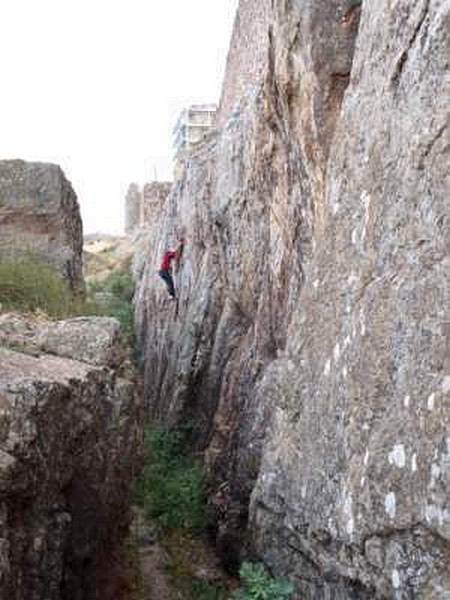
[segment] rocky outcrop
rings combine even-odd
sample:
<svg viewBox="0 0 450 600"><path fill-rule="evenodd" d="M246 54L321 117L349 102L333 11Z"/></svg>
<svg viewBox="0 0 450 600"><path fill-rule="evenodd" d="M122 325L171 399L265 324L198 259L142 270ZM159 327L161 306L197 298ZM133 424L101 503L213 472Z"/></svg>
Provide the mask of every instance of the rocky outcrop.
<svg viewBox="0 0 450 600"><path fill-rule="evenodd" d="M10 600L117 600L125 596L124 540L129 524L130 480L136 471L140 436L140 406L126 352L120 342L119 324L113 319L94 317L52 323L11 314L0 315L0 597Z"/></svg>
<svg viewBox="0 0 450 600"><path fill-rule="evenodd" d="M284 357L265 378L274 417L252 501L252 525L258 547L279 568L286 567L286 548L290 548L289 571L302 579L301 590L309 596L330 594L334 597L401 598L445 598L450 592L449 437L450 358L444 342L448 334L449 237L444 224L449 219L448 112L444 99L450 91L447 66L450 7L443 2L364 4L350 80L330 148L322 207L315 202L314 254L304 265L305 283L293 318ZM264 550L270 538L271 551Z"/></svg>
<svg viewBox="0 0 450 600"><path fill-rule="evenodd" d="M448 106L449 5L441 0L417 2L287 2L275 0L259 23L256 56L265 48L266 62L244 94L239 79L228 73L224 80L238 82L222 104L221 127L192 153L184 177L176 184L149 236L152 252L137 295L137 323L146 361L146 403L151 416L167 424L192 428L192 443L204 452L213 488L210 503L217 545L230 564L237 562L243 547L247 546L279 573L295 581L298 599L398 598L444 599L450 591L449 484L450 367L448 345L449 216ZM174 244L181 231L188 240L175 277L179 297L177 305L169 304L155 270L165 246ZM259 15L263 4L242 2L243 23L252 7ZM233 40L232 48L242 47L242 40Z"/></svg>
<svg viewBox="0 0 450 600"><path fill-rule="evenodd" d="M143 228L147 228L151 226L160 213L165 202L171 190L172 184L168 182L152 181L144 185L141 209L140 226Z"/></svg>
<svg viewBox="0 0 450 600"><path fill-rule="evenodd" d="M0 166L0 257L7 257L28 254L46 262L68 280L73 289L83 288L82 267L82 224L77 199L71 185L60 168L56 165L40 163L29 163L19 160L2 160Z"/></svg>
<svg viewBox="0 0 450 600"><path fill-rule="evenodd" d="M125 232L130 236L138 234L140 230L148 228L155 217L160 212L165 201L170 192L172 184L168 182L153 181L145 184L142 189L135 183L130 185L125 198Z"/></svg>
<svg viewBox="0 0 450 600"><path fill-rule="evenodd" d="M270 0L262 0L257 3L252 0L241 0L235 18L232 37L228 53L224 79L223 83L221 99L216 118L217 123L221 125L226 121L233 109L241 100L245 96L252 92L257 92L266 71L268 58L267 45L267 34L270 21Z"/></svg>
<svg viewBox="0 0 450 600"><path fill-rule="evenodd" d="M125 230L126 234L130 234L139 226L140 218L140 209L142 202L142 193L136 183L131 183L125 197Z"/></svg>

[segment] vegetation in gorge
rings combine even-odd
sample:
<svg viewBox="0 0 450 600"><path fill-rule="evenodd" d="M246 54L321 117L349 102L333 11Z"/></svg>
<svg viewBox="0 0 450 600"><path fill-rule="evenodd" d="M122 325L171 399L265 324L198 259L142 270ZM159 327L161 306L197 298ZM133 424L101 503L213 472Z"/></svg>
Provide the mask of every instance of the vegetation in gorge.
<svg viewBox="0 0 450 600"><path fill-rule="evenodd" d="M145 454L143 470L136 488L137 501L144 509L149 518L157 521L164 530L182 529L197 532L201 531L204 525L205 490L203 474L200 465L185 457L183 435L178 432L171 432L155 429L147 429L145 436Z"/></svg>
<svg viewBox="0 0 450 600"><path fill-rule="evenodd" d="M144 512L148 522L155 525L157 533L155 544L161 548L161 555L167 556L164 571L176 596L185 600L227 600L229 596L229 588L227 578L215 561L204 532L206 489L201 465L189 457L183 433L151 428L146 431L145 438L144 462L141 475L136 485L135 500Z"/></svg>
<svg viewBox="0 0 450 600"><path fill-rule="evenodd" d="M88 297L91 303L96 306L96 310L101 314L117 318L121 322L123 333L132 341L134 329L133 314L133 306L132 302L134 291L134 282L131 276L127 270L122 269L113 272L101 281L93 279L88 285Z"/></svg>
<svg viewBox="0 0 450 600"><path fill-rule="evenodd" d="M99 315L115 317L121 322L123 331L127 337L131 340L133 333L133 312L132 299L134 291L134 283L128 272L124 270L114 272L101 282L94 281L88 285L87 294L74 293L65 279L47 265L32 256L25 256L20 258L10 259L1 259L0 264L0 303L2 310L13 310L25 312L31 312L40 311L52 318L64 318L85 315Z"/></svg>
<svg viewBox="0 0 450 600"><path fill-rule="evenodd" d="M51 317L61 318L74 315L81 314L86 310L89 314L92 310L87 301L80 295L74 294L69 285L62 277L48 266L35 258L26 256L21 258L11 259L1 259L0 264L0 304L4 310L16 310L30 312L38 310L43 311Z"/></svg>
<svg viewBox="0 0 450 600"><path fill-rule="evenodd" d="M293 586L286 578L272 577L266 568L262 563L250 563L244 562L241 567L240 572L242 583L242 588L233 594L232 600L279 600L288 599L292 594L294 590Z"/></svg>
<svg viewBox="0 0 450 600"><path fill-rule="evenodd" d="M161 541L170 556L169 574L174 586L185 600L229 600L231 592L227 581L204 580L196 574L196 565L207 562L205 545L199 538L204 529L206 492L204 476L200 464L189 458L183 432L170 432L158 429L148 429L145 435L143 469L136 487L136 500L150 520L158 525L161 535ZM121 322L124 333L132 342L133 336L133 302L134 282L126 269L117 270L101 280L90 279L86 295L74 294L67 282L49 266L31 256L18 259L0 260L0 303L3 310L16 310L28 312L41 311L53 318L63 318L82 315L105 315L115 317ZM264 566L244 563L241 569L242 588L230 597L234 600L282 600L289 598L292 588L286 580L271 578ZM142 584L139 563L137 540L131 537L128 542L130 593L135 600L140 600Z"/></svg>
<svg viewBox="0 0 450 600"><path fill-rule="evenodd" d="M211 569L212 551L201 535L194 535L187 530L174 529L163 536L162 542L170 557L170 564L167 569L172 583L178 592L178 596L184 600L228 600L230 596L230 586L231 580L222 573L220 578L218 569Z"/></svg>

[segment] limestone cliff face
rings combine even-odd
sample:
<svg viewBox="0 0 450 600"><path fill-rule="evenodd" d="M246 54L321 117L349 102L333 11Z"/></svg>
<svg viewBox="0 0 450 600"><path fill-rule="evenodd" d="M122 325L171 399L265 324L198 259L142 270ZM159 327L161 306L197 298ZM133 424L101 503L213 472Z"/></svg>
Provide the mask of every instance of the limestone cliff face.
<svg viewBox="0 0 450 600"><path fill-rule="evenodd" d="M220 103L216 117L216 122L222 125L229 117L234 108L249 91L257 92L266 71L268 58L267 45L267 35L271 13L269 0L262 0L257 3L252 0L240 0L239 7L235 17L233 32L228 54Z"/></svg>
<svg viewBox="0 0 450 600"><path fill-rule="evenodd" d="M160 213L161 207L164 203L171 190L172 184L169 182L154 181L146 183L143 187L140 221L140 228L146 228L154 222L155 218Z"/></svg>
<svg viewBox="0 0 450 600"><path fill-rule="evenodd" d="M123 545L129 522L129 491L131 479L136 470L140 431L140 407L134 384L119 337L119 324L113 318L80 318L53 323L4 313L0 318L0 597L9 600L118 600L124 597L125 563Z"/></svg>
<svg viewBox="0 0 450 600"><path fill-rule="evenodd" d="M449 440L450 357L448 348L449 214L449 4L444 1L316 2L275 0L268 8L254 52L259 55L265 42L265 65L244 95L240 81L227 74L224 81L237 81L236 90L226 93L220 128L193 153L183 179L177 183L149 234L151 253L137 296L138 329L146 360L146 402L151 415L165 423L190 425L194 446L204 450L214 490L210 502L218 547L231 563L246 544L278 572L295 580L299 599L398 598L444 599L450 591ZM155 272L163 250L184 233L188 241L175 276L179 297L178 306L171 305ZM249 11L252 3L242 2L240 10ZM243 40L233 39L232 48L240 47Z"/></svg>
<svg viewBox="0 0 450 600"><path fill-rule="evenodd" d="M2 160L0 164L0 256L13 256L19 254L33 254L55 268L63 277L67 279L73 288L83 288L82 268L82 224L77 199L71 185L60 168L55 165L40 163L29 163L19 160Z"/></svg>

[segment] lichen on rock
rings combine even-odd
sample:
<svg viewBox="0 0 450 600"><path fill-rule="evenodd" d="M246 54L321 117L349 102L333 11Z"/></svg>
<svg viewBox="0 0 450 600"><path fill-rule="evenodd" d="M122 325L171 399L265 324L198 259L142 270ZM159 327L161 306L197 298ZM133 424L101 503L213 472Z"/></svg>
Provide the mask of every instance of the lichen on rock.
<svg viewBox="0 0 450 600"><path fill-rule="evenodd" d="M193 445L204 452L213 490L210 501L217 545L232 567L248 546L277 572L294 580L299 598L444 598L450 589L448 450L448 292L448 189L449 5L443 1L406 2L288 2L274 1L259 21L254 54L267 57L254 78L227 73L225 81L237 89L225 91L218 129L191 153L183 178L177 182L149 233L150 257L137 293L137 323L146 366L145 397L150 415L168 425L190 425ZM165 246L174 245L181 230L188 240L175 276L179 305L169 304L155 271ZM237 69L232 50L241 47L246 15L264 8L249 1L241 2L228 67Z"/></svg>

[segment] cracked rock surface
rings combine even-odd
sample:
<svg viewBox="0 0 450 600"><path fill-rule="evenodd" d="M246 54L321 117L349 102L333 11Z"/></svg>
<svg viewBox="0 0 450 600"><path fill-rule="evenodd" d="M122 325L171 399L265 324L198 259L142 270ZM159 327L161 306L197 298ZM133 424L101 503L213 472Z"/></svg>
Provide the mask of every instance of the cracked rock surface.
<svg viewBox="0 0 450 600"><path fill-rule="evenodd" d="M244 23L251 22L257 31L254 54L265 57L255 73L227 74L219 128L192 152L186 169L148 233L149 259L138 289L136 312L141 345L146 359L145 398L150 415L166 424L190 428L194 447L204 451L212 485L210 508L216 543L225 561L233 567L248 547L277 572L294 580L298 599L338 600L378 598L444 600L450 595L449 424L450 363L449 110L450 4L445 0L380 2L279 0L270 3L241 1L228 69L240 69L232 50L252 42ZM183 232L188 241L175 274L179 305L171 304L155 272L165 248Z"/></svg>
<svg viewBox="0 0 450 600"><path fill-rule="evenodd" d="M124 597L124 565L123 544L129 522L129 491L131 479L137 468L141 421L139 400L130 368L119 376L120 365L109 360L116 353L119 324L113 319L95 317L50 323L40 319L3 314L0 319L0 596L9 600L117 600Z"/></svg>

